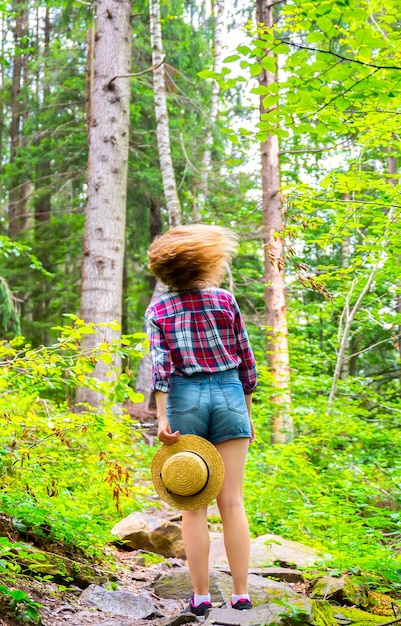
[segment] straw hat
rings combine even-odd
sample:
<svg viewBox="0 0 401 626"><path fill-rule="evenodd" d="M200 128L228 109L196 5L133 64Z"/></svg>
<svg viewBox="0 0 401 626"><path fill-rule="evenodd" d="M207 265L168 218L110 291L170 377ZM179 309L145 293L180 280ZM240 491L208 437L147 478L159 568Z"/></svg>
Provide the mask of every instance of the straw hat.
<svg viewBox="0 0 401 626"><path fill-rule="evenodd" d="M224 464L221 456L213 444L201 437L193 435L181 435L178 441L172 445L163 444L155 454L152 464L152 476L154 485L157 492L162 499L174 507L185 510L195 510L208 505L219 494L224 478Z"/></svg>

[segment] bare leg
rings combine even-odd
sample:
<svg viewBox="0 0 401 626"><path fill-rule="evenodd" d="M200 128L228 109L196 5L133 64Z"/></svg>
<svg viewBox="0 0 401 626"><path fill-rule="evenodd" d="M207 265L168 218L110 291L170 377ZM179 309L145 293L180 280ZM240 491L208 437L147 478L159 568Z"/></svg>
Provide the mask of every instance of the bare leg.
<svg viewBox="0 0 401 626"><path fill-rule="evenodd" d="M182 529L183 541L194 592L200 595L206 595L209 590L209 550L210 544L208 527L207 522L207 507L192 511L182 511Z"/></svg>
<svg viewBox="0 0 401 626"><path fill-rule="evenodd" d="M250 539L248 521L244 509L242 488L246 456L249 445L249 438L239 438L226 441L215 445L223 459L225 467L225 477L223 486L217 498L217 502L223 523L224 541L233 581L233 593L238 595L247 593L247 584L250 553Z"/></svg>

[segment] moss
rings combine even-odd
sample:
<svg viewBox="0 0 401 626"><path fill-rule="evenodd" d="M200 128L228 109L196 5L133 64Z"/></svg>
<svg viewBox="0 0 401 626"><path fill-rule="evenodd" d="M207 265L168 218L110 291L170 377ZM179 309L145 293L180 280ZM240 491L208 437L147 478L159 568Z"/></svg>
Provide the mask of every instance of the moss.
<svg viewBox="0 0 401 626"><path fill-rule="evenodd" d="M141 552L141 557L143 557L145 561L145 566L154 565L160 563L165 563L166 559L162 556L158 554L151 552Z"/></svg>
<svg viewBox="0 0 401 626"><path fill-rule="evenodd" d="M369 605L367 589L364 585L349 578L345 576L345 581L343 591L343 600L353 605L364 608L367 608Z"/></svg>
<svg viewBox="0 0 401 626"><path fill-rule="evenodd" d="M379 625L383 624L383 617L369 613L360 609L348 607L337 607L333 606L331 607L334 619L335 618L340 616L344 619L351 620L351 624L358 624L358 626L372 626Z"/></svg>
<svg viewBox="0 0 401 626"><path fill-rule="evenodd" d="M333 607L326 601L319 601L317 600L313 602L312 609L312 617L311 621L314 626L338 626L337 622L334 617L333 612Z"/></svg>

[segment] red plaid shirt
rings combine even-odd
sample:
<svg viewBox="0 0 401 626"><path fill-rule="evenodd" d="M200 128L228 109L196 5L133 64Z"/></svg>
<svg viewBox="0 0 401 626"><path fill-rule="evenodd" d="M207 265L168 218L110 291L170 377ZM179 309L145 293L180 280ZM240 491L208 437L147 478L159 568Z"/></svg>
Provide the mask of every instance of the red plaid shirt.
<svg viewBox="0 0 401 626"><path fill-rule="evenodd" d="M231 292L218 288L180 292L166 292L152 301L146 311L145 318L147 332L149 336L152 361L152 389L167 392L171 373L183 376L189 376L198 372L217 372L237 368L245 394L253 393L257 383L257 376L255 360L250 345L246 329L237 303Z"/></svg>

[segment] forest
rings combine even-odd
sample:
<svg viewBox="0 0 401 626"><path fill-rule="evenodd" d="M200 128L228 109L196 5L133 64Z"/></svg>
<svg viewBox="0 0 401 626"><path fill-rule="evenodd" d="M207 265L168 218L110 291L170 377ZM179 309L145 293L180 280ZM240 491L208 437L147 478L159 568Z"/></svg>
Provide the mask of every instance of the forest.
<svg viewBox="0 0 401 626"><path fill-rule="evenodd" d="M171 226L191 223L218 224L234 230L240 238L239 252L223 285L234 293L246 322L260 375L253 410L257 441L249 448L245 486L245 505L253 538L270 532L317 549L322 555L313 572L352 573L368 588L391 597L398 609L392 621L399 621L401 595L401 338L401 186L401 20L398 0L186 0L54 0L1 2L0 155L0 520L10 520L20 539L0 531L0 612L29 623L41 623L37 606L24 586L27 575L20 562L29 533L101 563L115 523L132 512L145 512L156 505L149 466L158 444L154 436L155 413L150 387L148 343L143 324L145 308L159 287L148 268L147 251L152 240Z"/></svg>

